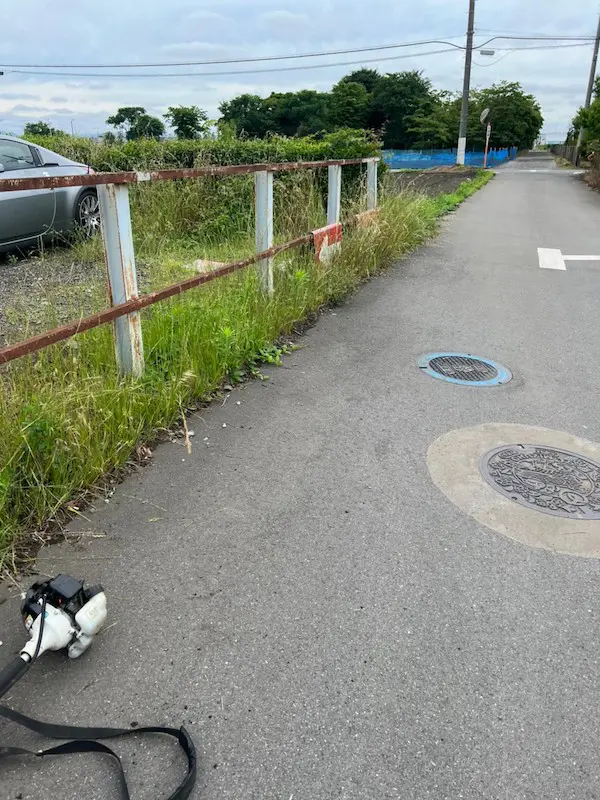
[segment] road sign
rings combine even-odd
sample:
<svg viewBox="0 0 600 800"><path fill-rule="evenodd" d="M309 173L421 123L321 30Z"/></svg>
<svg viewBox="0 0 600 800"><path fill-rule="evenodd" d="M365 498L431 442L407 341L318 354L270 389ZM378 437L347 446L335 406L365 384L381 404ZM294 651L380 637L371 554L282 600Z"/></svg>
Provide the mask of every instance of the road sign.
<svg viewBox="0 0 600 800"><path fill-rule="evenodd" d="M491 133L491 127L492 129L491 123L488 122L486 129L486 135L484 155L484 164L483 162L484 169L487 168L488 153L489 149L489 144Z"/></svg>

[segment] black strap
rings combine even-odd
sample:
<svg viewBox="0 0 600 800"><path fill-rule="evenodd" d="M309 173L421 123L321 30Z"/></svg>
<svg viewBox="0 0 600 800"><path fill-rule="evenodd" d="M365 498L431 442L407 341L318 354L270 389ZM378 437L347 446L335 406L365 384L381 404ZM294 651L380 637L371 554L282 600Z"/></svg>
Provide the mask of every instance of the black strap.
<svg viewBox="0 0 600 800"><path fill-rule="evenodd" d="M173 728L152 726L127 729L111 728L93 728L59 725L38 721L4 706L0 706L0 715L45 737L57 739L72 739L63 744L37 752L14 747L0 747L0 760L12 756L32 755L38 757L53 755L94 752L106 754L116 759L119 775L119 782L123 800L131 800L121 759L112 749L96 740L114 738L134 734L147 733L164 734L175 738L187 757L187 774L175 791L167 800L187 800L196 782L197 766L195 745L184 726L179 729Z"/></svg>

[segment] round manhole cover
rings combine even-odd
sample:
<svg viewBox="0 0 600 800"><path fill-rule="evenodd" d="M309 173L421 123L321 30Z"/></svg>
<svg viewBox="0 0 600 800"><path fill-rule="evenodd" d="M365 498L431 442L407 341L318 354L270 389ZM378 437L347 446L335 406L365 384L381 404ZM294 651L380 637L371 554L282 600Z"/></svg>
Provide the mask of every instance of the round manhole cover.
<svg viewBox="0 0 600 800"><path fill-rule="evenodd" d="M480 468L482 475L491 486L505 496L524 506L551 515L572 519L600 519L600 464L577 453L548 446L516 444L498 447L486 453L481 459Z"/></svg>
<svg viewBox="0 0 600 800"><path fill-rule="evenodd" d="M497 385L507 383L512 377L511 372L504 366L488 359L464 353L433 353L423 356L418 363L419 368L430 376L456 384L482 386Z"/></svg>

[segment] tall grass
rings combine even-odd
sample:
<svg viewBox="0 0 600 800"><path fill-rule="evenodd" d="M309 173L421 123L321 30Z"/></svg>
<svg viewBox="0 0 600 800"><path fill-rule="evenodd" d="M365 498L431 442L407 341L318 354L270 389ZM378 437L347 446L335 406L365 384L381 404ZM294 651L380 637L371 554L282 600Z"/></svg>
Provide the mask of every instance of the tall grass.
<svg viewBox="0 0 600 800"><path fill-rule="evenodd" d="M435 231L437 218L478 188L489 176L485 175L461 187L454 196L433 200L415 195L386 198L373 224L354 228L345 236L342 251L328 265L317 265L309 252L292 252L275 260L275 296L264 297L256 269L251 268L141 312L147 366L141 380L120 379L116 369L111 328L102 327L9 365L0 375L0 558L8 559L21 533L41 528L82 491L94 486L107 471L124 466L138 442L151 439L159 429L171 426L187 407L211 394L224 380L239 381L246 369L264 360L278 359L273 344L281 335L289 335L307 315L327 303L340 302L364 280L389 267L399 255L415 247ZM278 198L278 233L281 238L308 230L324 216L318 187L307 194L305 185ZM149 257L156 258L173 244L173 234L148 220L143 202L135 212L146 221L142 234ZM164 195L152 197L152 208L162 213L171 189L165 184ZM243 224L234 229L240 242L252 232ZM352 201L347 202L346 213L353 211ZM159 282L166 276L156 268Z"/></svg>

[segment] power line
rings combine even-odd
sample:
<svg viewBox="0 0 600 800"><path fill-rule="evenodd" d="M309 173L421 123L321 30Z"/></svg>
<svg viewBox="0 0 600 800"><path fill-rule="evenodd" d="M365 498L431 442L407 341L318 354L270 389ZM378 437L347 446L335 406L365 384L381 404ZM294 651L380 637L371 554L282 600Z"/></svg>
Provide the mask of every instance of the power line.
<svg viewBox="0 0 600 800"><path fill-rule="evenodd" d="M569 36L565 37L557 36L541 36L519 35L498 35L492 37L479 45L477 46L482 47L496 40L521 41L555 41L578 42L583 44L594 41L596 37L575 37Z"/></svg>
<svg viewBox="0 0 600 800"><path fill-rule="evenodd" d="M465 48L444 39L430 39L410 42L372 46L306 53L244 58L219 59L203 61L189 61L171 62L127 63L81 64L32 64L8 63L1 65L7 67L28 68L35 69L40 68L65 69L144 68L183 66L201 66L225 64L261 62L296 59L374 51L426 45L431 44L442 44L461 49ZM463 38L458 36L451 36L446 39Z"/></svg>
<svg viewBox="0 0 600 800"><path fill-rule="evenodd" d="M81 73L12 69L6 69L6 73L13 74L89 78L130 78L139 77L143 78L150 77L207 77L256 74L326 68L332 67L362 65L368 63L378 63L382 61L389 61L452 52L456 52L456 48L446 48L444 49L413 53L404 55L383 57L353 61L298 65L290 67L273 67L262 69L202 72L186 72L130 73L126 72L120 73Z"/></svg>
<svg viewBox="0 0 600 800"><path fill-rule="evenodd" d="M443 39L432 39L401 43L305 53L243 58L217 59L202 61L189 60L183 61L136 63L129 62L125 63L75 64L39 64L5 63L1 66L8 68L31 69L131 69L185 66L206 66L223 64L248 63L299 59L335 55L377 51L420 46L431 44L443 44L457 49L464 50L464 46L456 44L448 40L455 38L463 38L458 36L451 36ZM535 35L531 34L520 34L516 35L497 35L488 41L497 39L514 40L571 41L593 41L595 36L555 36L548 34Z"/></svg>
<svg viewBox="0 0 600 800"><path fill-rule="evenodd" d="M551 34L519 31L500 29L489 29L477 27L475 29L476 33L492 33L498 36L504 35L511 36L522 36L533 37L537 39L582 39L593 39L595 38L593 34L583 34L579 35L575 34L567 35L562 35L558 37Z"/></svg>
<svg viewBox="0 0 600 800"><path fill-rule="evenodd" d="M479 67L489 67L498 63L510 55L516 52L527 51L560 49L579 47L589 47L592 42L586 42L584 43L577 43L556 45L519 47L513 48L494 48L498 52L506 51L502 56L489 63L472 62Z"/></svg>
<svg viewBox="0 0 600 800"><path fill-rule="evenodd" d="M296 65L289 67L281 67L275 66L262 69L215 71L207 72L156 72L134 73L127 72L117 73L86 73L42 70L6 69L6 74L14 74L38 76L70 77L85 78L123 78L202 77L233 76L284 72L345 66L355 66L386 61L393 61L453 52L457 49L464 50L455 46L450 48L392 56L388 56L351 61ZM499 51L506 50L510 53L532 50L548 50L561 48L588 47L590 42L583 42L560 45L544 45L509 48L495 48ZM473 49L478 49L484 45L477 45Z"/></svg>

